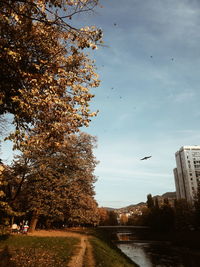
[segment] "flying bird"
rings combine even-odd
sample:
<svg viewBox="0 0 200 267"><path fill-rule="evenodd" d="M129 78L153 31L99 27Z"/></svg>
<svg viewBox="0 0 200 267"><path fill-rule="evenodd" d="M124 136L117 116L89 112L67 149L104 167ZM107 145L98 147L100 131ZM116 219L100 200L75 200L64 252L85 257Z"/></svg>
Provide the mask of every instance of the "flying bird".
<svg viewBox="0 0 200 267"><path fill-rule="evenodd" d="M152 157L153 156L147 156L145 157L139 160L146 160Z"/></svg>

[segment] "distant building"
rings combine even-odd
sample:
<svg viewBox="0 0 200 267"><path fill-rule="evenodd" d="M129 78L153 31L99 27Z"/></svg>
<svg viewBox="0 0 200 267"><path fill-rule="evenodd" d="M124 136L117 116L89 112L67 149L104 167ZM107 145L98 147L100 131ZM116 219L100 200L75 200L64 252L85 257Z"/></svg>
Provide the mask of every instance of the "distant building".
<svg viewBox="0 0 200 267"><path fill-rule="evenodd" d="M176 163L177 166L174 170L174 174L176 190L177 199L181 199L181 198L185 199L189 202L192 202L195 195L196 194L198 185L200 181L200 146L184 146L180 148L180 150L175 153Z"/></svg>

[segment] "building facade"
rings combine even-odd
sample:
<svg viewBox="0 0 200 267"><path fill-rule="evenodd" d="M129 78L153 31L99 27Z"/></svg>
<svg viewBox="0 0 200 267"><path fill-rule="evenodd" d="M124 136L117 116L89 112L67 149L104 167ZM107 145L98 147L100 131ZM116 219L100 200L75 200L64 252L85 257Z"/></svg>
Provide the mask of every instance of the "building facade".
<svg viewBox="0 0 200 267"><path fill-rule="evenodd" d="M181 198L185 199L189 202L192 202L197 191L198 185L200 182L200 146L184 146L180 148L180 150L175 153L176 163L176 167L174 170L174 175L176 190L177 199L181 199Z"/></svg>

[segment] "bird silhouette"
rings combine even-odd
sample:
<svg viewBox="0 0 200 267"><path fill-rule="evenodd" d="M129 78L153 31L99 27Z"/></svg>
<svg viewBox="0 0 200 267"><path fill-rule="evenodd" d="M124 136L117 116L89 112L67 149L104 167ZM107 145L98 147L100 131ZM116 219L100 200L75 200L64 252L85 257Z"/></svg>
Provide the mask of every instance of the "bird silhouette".
<svg viewBox="0 0 200 267"><path fill-rule="evenodd" d="M144 157L141 159L139 160L146 160L152 157L153 156L147 156L145 157Z"/></svg>

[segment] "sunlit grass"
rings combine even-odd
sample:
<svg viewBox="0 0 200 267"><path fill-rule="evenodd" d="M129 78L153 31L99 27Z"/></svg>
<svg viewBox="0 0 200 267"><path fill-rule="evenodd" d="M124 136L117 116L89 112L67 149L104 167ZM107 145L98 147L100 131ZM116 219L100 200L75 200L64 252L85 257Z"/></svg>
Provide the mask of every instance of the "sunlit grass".
<svg viewBox="0 0 200 267"><path fill-rule="evenodd" d="M20 236L10 236L8 239L0 241L0 267L8 266L13 267L31 267L35 266L44 267L57 267L66 266L70 259L72 255L76 245L80 240L75 238L69 237L42 237Z"/></svg>
<svg viewBox="0 0 200 267"><path fill-rule="evenodd" d="M103 241L99 239L95 238L91 238L91 242L93 249L94 256L96 264L96 267L133 267L138 265L132 264L134 263L129 263L127 259L126 259L118 252L109 246Z"/></svg>
<svg viewBox="0 0 200 267"><path fill-rule="evenodd" d="M113 239L112 231L108 230L109 231L98 229L99 228L95 228L91 229L87 229L87 233L90 237L89 240L92 246L92 248L94 259L96 263L95 267L138 267L138 265L134 263L125 255L114 245L112 241ZM83 267L87 267L87 263L86 265Z"/></svg>

